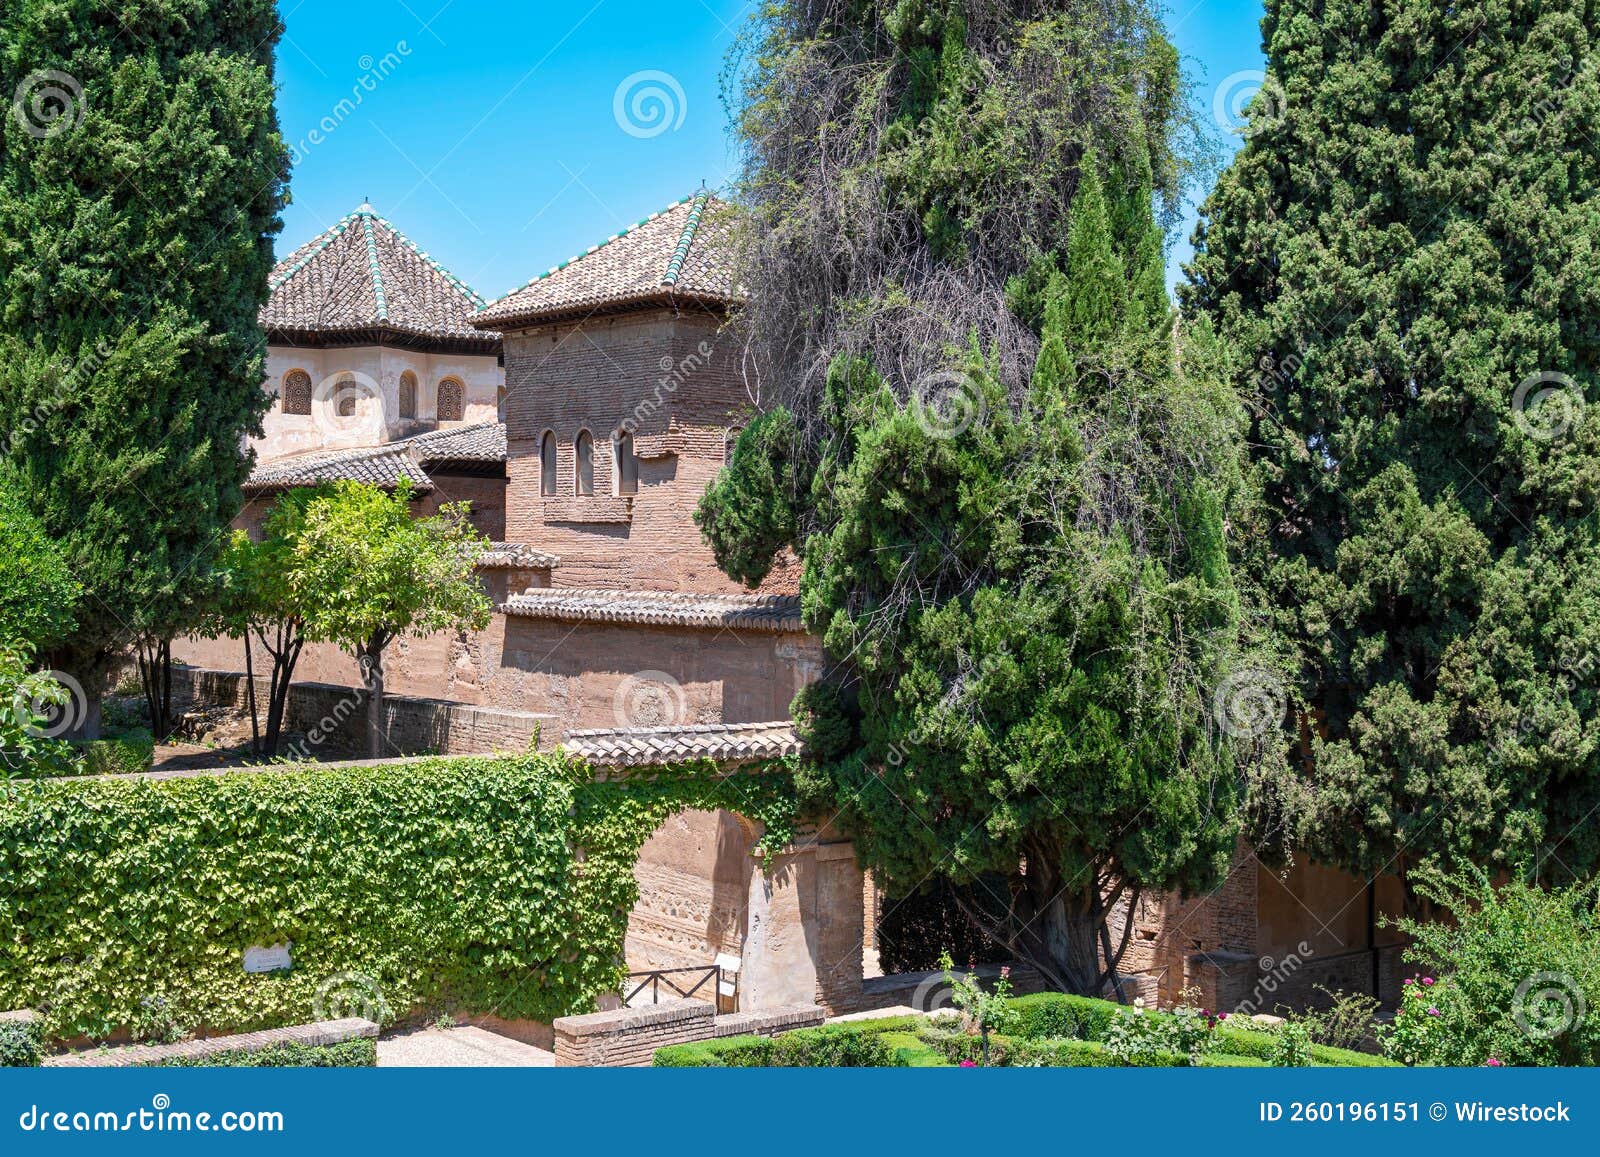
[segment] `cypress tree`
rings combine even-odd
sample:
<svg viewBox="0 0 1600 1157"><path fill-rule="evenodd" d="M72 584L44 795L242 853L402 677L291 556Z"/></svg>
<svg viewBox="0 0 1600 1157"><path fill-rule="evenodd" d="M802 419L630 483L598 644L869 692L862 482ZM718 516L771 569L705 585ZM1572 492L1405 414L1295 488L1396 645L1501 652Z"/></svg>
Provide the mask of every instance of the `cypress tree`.
<svg viewBox="0 0 1600 1157"><path fill-rule="evenodd" d="M1428 864L1532 865L1547 877L1591 873L1600 863L1600 705L1595 682L1600 656L1600 407L1595 406L1600 337L1600 241L1596 8L1584 2L1268 0L1263 30L1271 80L1250 110L1249 139L1204 206L1184 302L1213 320L1236 354L1234 382L1250 398L1254 515L1239 520L1245 563L1289 655L1299 702L1308 774L1291 841L1312 854L1361 872Z"/></svg>
<svg viewBox="0 0 1600 1157"><path fill-rule="evenodd" d="M239 488L249 469L243 440L260 429L264 344L255 319L264 299L288 164L274 112L273 56L280 26L271 0L6 0L0 13L0 90L17 96L0 137L0 465L64 548L83 589L75 631L52 659L90 690L89 732L97 725L97 695L112 657L140 641L159 642L186 626L224 529L243 504Z"/></svg>
<svg viewBox="0 0 1600 1157"><path fill-rule="evenodd" d="M800 782L852 832L858 852L897 895L944 876L970 920L1063 988L1096 993L1115 976L1125 945L1109 915L1147 890L1203 890L1225 871L1239 827L1235 750L1211 720L1211 692L1234 663L1237 611L1221 530L1236 478L1236 417L1215 378L1195 377L1179 362L1164 285L1158 191L1174 172L1176 60L1142 4L900 2L781 5L744 122L753 157L745 194L754 218L743 274L754 287L745 317L780 404L748 426L698 513L724 569L756 583L784 545L800 553L803 612L837 663L831 678L802 692L793 707L809 749ZM816 124L832 125L813 146L803 139ZM1015 148L1034 140L1024 173ZM1202 329L1185 346L1211 349ZM820 382L807 368L826 356Z"/></svg>

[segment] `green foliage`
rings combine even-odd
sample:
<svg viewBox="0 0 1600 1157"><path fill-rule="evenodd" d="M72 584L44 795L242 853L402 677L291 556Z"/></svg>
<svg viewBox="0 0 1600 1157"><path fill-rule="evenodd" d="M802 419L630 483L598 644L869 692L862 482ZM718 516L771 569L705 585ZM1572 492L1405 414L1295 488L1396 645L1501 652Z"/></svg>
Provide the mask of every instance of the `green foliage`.
<svg viewBox="0 0 1600 1157"><path fill-rule="evenodd" d="M293 555L285 580L301 608L309 641L331 641L353 652L400 635L485 627L493 607L472 570L487 541L467 521L467 503L445 503L429 518L412 517L410 489L404 482L388 494L374 486L351 482L340 482L310 490L292 491L275 508L273 529L290 542Z"/></svg>
<svg viewBox="0 0 1600 1157"><path fill-rule="evenodd" d="M1185 304L1210 318L1237 353L1232 381L1250 399L1252 482L1259 506L1236 522L1238 546L1275 630L1292 655L1293 694L1318 714L1307 806L1291 810L1289 840L1305 853L1368 875L1403 853L1408 864L1511 866L1525 859L1551 878L1590 876L1600 864L1600 825L1586 821L1600 802L1600 703L1593 686L1600 641L1600 331L1591 322L1600 293L1600 220L1593 211L1600 159L1591 142L1600 114L1593 7L1577 0L1531 5L1403 0L1376 9L1362 0L1276 0L1262 24L1269 76L1242 150L1203 208Z"/></svg>
<svg viewBox="0 0 1600 1157"><path fill-rule="evenodd" d="M329 1045L309 1045L281 1044L258 1050L232 1050L201 1057L180 1057L153 1063L150 1067L302 1067L321 1068L376 1067L376 1042L369 1038L358 1038Z"/></svg>
<svg viewBox="0 0 1600 1157"><path fill-rule="evenodd" d="M243 505L240 486L251 465L240 449L268 403L262 389L264 344L255 318L264 301L288 164L274 109L273 58L281 26L272 0L153 0L126 14L138 33L97 0L16 0L0 23L0 88L20 96L0 154L0 462L0 472L24 495L84 588L73 630L54 661L82 678L92 695L109 649L130 643L130 631L169 632L189 619L219 533ZM53 123L29 102L40 94L39 69L64 73L76 91L71 108Z"/></svg>
<svg viewBox="0 0 1600 1157"><path fill-rule="evenodd" d="M73 744L81 754L81 774L90 775L121 774L149 771L153 765L155 742L153 735L145 728L105 736L100 739Z"/></svg>
<svg viewBox="0 0 1600 1157"><path fill-rule="evenodd" d="M43 1053L43 1023L36 1018L31 1020L0 1020L0 1067L34 1067L38 1065Z"/></svg>
<svg viewBox="0 0 1600 1157"><path fill-rule="evenodd" d="M61 545L51 537L12 486L0 482L0 649L31 656L59 642L72 628L74 610L82 590L69 569Z"/></svg>
<svg viewBox="0 0 1600 1157"><path fill-rule="evenodd" d="M771 1064L774 1042L773 1038L757 1036L737 1036L664 1047L656 1050L652 1058L652 1067L767 1067Z"/></svg>
<svg viewBox="0 0 1600 1157"><path fill-rule="evenodd" d="M1015 1035L1025 1039L1078 1039L1103 1042L1121 1006L1109 1001L1060 993L1040 993L1014 998L1011 1005L1019 1017Z"/></svg>
<svg viewBox="0 0 1600 1157"><path fill-rule="evenodd" d="M956 903L953 884L936 876L908 895L882 895L878 920L877 941L880 964L886 974L929 971L937 967L941 952L948 950L955 960L987 963L1009 959L1011 954L977 929ZM986 888L1003 894L1004 881L997 876L966 889L969 900L987 895ZM807 741L808 754L820 760L827 758Z"/></svg>
<svg viewBox="0 0 1600 1157"><path fill-rule="evenodd" d="M711 544L719 567L727 574L754 587L765 578L780 550L796 540L799 532L799 506L807 487L796 475L798 434L792 414L781 408L758 416L740 433L730 465L719 474L696 508L694 518Z"/></svg>
<svg viewBox="0 0 1600 1157"><path fill-rule="evenodd" d="M1313 1043L1307 1026L1300 1021L1290 1018L1273 1033L1273 1049L1267 1058L1267 1063L1275 1067L1306 1067L1313 1064L1312 1051Z"/></svg>
<svg viewBox="0 0 1600 1157"><path fill-rule="evenodd" d="M879 1033L855 1029L847 1024L794 1030L775 1037L770 1063L771 1067L894 1067L897 1058L892 1048Z"/></svg>
<svg viewBox="0 0 1600 1157"><path fill-rule="evenodd" d="M1401 1005L1392 1023L1380 1029L1380 1041L1387 1055L1412 1065L1476 1066L1492 1062L1512 1066L1600 1066L1600 916L1595 883L1550 890L1515 879L1495 887L1479 869L1453 876L1425 875L1420 883L1423 894L1450 910L1451 922L1403 921L1402 928L1414 939L1407 956L1431 970L1406 982Z"/></svg>
<svg viewBox="0 0 1600 1157"><path fill-rule="evenodd" d="M48 735L51 711L67 709L72 699L71 691L50 673L31 671L20 655L0 649L0 776L7 780L21 776L74 774L78 763L69 745Z"/></svg>
<svg viewBox="0 0 1600 1157"><path fill-rule="evenodd" d="M620 985L626 924L638 893L633 871L640 847L668 816L682 809L729 807L765 827L764 848L776 848L794 837L792 781L784 768L723 778L707 765L687 765L595 782L588 767L554 756L527 757L446 759L370 767L309 767L157 781L114 779L44 781L0 803L0 924L29 930L0 960L0 1007L44 1006L49 1035L103 1038L124 1027L141 1037L168 1039L202 1023L214 1032L243 1031L316 1020L319 1006L355 999L385 1019L419 1008L448 1007L542 1020L591 1010L597 996ZM294 967L285 973L248 974L240 966L246 946L292 943Z"/></svg>

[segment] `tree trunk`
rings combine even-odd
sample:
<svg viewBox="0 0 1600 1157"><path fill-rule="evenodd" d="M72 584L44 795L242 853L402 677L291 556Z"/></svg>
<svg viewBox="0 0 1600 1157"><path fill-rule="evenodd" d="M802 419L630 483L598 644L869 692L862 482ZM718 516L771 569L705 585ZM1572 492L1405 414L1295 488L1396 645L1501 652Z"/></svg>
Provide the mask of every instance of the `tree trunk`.
<svg viewBox="0 0 1600 1157"><path fill-rule="evenodd" d="M277 755L294 670L303 642L296 623L279 623L276 632L276 644L269 643L264 633L258 630L258 637L272 658L273 662L269 685L269 701L266 728L263 743L263 757L271 759Z"/></svg>
<svg viewBox="0 0 1600 1157"><path fill-rule="evenodd" d="M369 760L382 758L384 751L384 677L381 658L388 639L382 633L375 633L356 654L367 692L367 753Z"/></svg>
<svg viewBox="0 0 1600 1157"><path fill-rule="evenodd" d="M144 637L138 641L136 651L137 665L153 734L158 742L169 739L175 727L171 706L171 640L167 638Z"/></svg>
<svg viewBox="0 0 1600 1157"><path fill-rule="evenodd" d="M243 634L247 683L246 688L247 705L250 715L252 728L251 757L258 760L262 757L261 733L257 698L254 679L253 652L250 630L247 625Z"/></svg>

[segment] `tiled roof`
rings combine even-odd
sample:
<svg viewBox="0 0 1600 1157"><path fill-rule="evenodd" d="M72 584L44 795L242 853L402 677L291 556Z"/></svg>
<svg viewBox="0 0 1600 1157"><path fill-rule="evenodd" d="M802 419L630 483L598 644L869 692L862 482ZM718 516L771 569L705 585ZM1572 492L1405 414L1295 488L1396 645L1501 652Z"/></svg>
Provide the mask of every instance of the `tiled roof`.
<svg viewBox="0 0 1600 1157"><path fill-rule="evenodd" d="M507 455L505 424L498 422L489 422L451 429L436 430L413 436L396 443L409 446L417 460L425 466L442 462L505 462Z"/></svg>
<svg viewBox="0 0 1600 1157"><path fill-rule="evenodd" d="M421 493L435 488L425 468L450 463L504 463L506 456L505 428L502 423L483 423L452 429L431 431L374 447L322 450L274 460L257 466L242 488L247 493L258 493L344 480L368 483L391 489L403 478L410 479L414 491Z"/></svg>
<svg viewBox="0 0 1600 1157"><path fill-rule="evenodd" d="M484 306L484 299L431 258L364 202L356 211L292 253L275 267L269 279L270 297L260 314L260 323L271 334L303 335L347 335L378 332L424 344L429 340L492 344L499 336L469 323Z"/></svg>
<svg viewBox="0 0 1600 1157"><path fill-rule="evenodd" d="M752 723L576 730L568 733L562 744L565 750L592 763L629 766L648 765L707 758L719 762L741 762L798 755L802 747L791 720Z"/></svg>
<svg viewBox="0 0 1600 1157"><path fill-rule="evenodd" d="M274 461L257 467L241 488L247 493L260 493L346 480L367 483L392 490L402 478L409 480L415 492L427 492L433 489L433 482L407 451L403 443L392 443L381 447L314 452Z"/></svg>
<svg viewBox="0 0 1600 1157"><path fill-rule="evenodd" d="M487 550L479 557L477 565L482 568L496 568L519 569L523 568L550 569L559 565L559 557L523 544L499 542L491 542Z"/></svg>
<svg viewBox="0 0 1600 1157"><path fill-rule="evenodd" d="M557 318L638 306L692 302L728 303L736 299L729 260L731 207L704 191L676 203L547 271L483 310L473 322L481 328L503 328Z"/></svg>
<svg viewBox="0 0 1600 1157"><path fill-rule="evenodd" d="M797 595L721 595L681 592L620 591L588 589L534 588L508 599L502 609L508 615L562 620L788 632L804 631Z"/></svg>

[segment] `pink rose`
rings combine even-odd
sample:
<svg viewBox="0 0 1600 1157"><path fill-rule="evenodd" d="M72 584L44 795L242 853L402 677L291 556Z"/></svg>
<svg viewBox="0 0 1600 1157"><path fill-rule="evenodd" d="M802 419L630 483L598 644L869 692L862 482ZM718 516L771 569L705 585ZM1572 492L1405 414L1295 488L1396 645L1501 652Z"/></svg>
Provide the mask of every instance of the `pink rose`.
<svg viewBox="0 0 1600 1157"><path fill-rule="evenodd" d="M1428 977L1424 977L1421 983L1425 986L1431 986L1435 983L1434 978Z"/></svg>
<svg viewBox="0 0 1600 1157"><path fill-rule="evenodd" d="M1486 1065L1488 1067L1503 1067L1503 1062L1502 1062L1495 1058L1492 1057L1487 1060Z"/></svg>
<svg viewBox="0 0 1600 1157"><path fill-rule="evenodd" d="M966 1068L977 1067L977 1065L975 1061L968 1059L960 1061L960 1067Z"/></svg>
<svg viewBox="0 0 1600 1157"><path fill-rule="evenodd" d="M1437 1017L1443 1015L1438 1008L1430 1006L1427 1011L1427 1015Z"/></svg>

